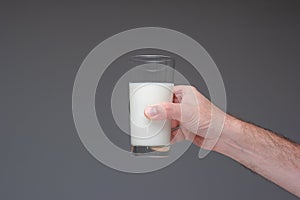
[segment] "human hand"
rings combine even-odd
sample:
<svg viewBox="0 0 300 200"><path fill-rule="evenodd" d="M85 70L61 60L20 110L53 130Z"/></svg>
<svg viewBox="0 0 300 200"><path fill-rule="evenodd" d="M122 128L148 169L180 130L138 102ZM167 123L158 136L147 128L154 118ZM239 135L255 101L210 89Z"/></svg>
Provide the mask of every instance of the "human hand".
<svg viewBox="0 0 300 200"><path fill-rule="evenodd" d="M146 117L153 120L157 120L172 119L172 126L171 139L171 143L175 143L184 140L189 140L200 147L211 150L213 147L220 134L218 131L212 131L213 134L206 135L212 121L226 115L226 114L215 106L206 98L202 94L198 92L196 88L192 86L183 85L179 85L174 87L174 96L172 103L166 102L149 106L145 109L144 113ZM203 142L205 137L206 141L204 144ZM177 130L176 127L180 127ZM212 129L215 127L211 127Z"/></svg>

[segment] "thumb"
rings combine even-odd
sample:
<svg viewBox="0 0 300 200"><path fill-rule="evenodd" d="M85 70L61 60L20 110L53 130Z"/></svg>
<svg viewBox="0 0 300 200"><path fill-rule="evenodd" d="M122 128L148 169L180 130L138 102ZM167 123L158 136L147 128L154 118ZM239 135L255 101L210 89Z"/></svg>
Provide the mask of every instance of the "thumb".
<svg viewBox="0 0 300 200"><path fill-rule="evenodd" d="M181 108L179 103L163 103L159 104L151 105L145 108L144 113L147 118L157 120L170 119L174 119L180 121L181 119Z"/></svg>

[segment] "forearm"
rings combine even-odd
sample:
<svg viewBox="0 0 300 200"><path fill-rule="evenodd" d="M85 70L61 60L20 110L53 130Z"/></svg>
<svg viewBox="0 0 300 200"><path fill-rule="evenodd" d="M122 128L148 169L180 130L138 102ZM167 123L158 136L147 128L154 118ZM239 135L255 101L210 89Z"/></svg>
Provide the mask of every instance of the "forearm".
<svg viewBox="0 0 300 200"><path fill-rule="evenodd" d="M222 135L215 149L218 152L230 157L252 170L296 195L300 198L300 146L281 137L269 131L248 123L240 121L228 115Z"/></svg>

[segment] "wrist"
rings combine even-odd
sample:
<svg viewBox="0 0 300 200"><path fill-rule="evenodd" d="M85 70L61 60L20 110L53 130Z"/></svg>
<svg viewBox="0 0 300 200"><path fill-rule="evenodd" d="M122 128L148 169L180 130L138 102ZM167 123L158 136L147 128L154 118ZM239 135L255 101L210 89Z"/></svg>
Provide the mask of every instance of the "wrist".
<svg viewBox="0 0 300 200"><path fill-rule="evenodd" d="M226 116L223 129L220 137L214 149L217 152L231 157L231 155L230 154L235 150L237 143L237 139L238 141L241 136L241 135L243 132L243 124L244 122L240 120L235 118L232 116L228 114L226 114Z"/></svg>

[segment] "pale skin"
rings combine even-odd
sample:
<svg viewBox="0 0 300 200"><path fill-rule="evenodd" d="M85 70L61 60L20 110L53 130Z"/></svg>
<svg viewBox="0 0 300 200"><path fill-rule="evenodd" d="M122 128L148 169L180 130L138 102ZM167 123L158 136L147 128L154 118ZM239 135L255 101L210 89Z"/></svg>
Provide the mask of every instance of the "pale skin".
<svg viewBox="0 0 300 200"><path fill-rule="evenodd" d="M155 120L172 119L172 128L179 127L181 128L172 132L171 142L174 143L184 140L190 140L196 145L205 149L212 150L227 156L235 160L255 172L285 189L296 196L300 197L300 145L286 139L272 132L243 121L236 118L225 113L214 105L192 86L175 86L173 103L163 103L149 106L145 110L146 117ZM207 142L203 144L204 137L212 120L224 115L224 122L222 130L220 134L214 133L205 138ZM208 141L215 141L218 139L215 145ZM211 114L212 110L216 111Z"/></svg>

